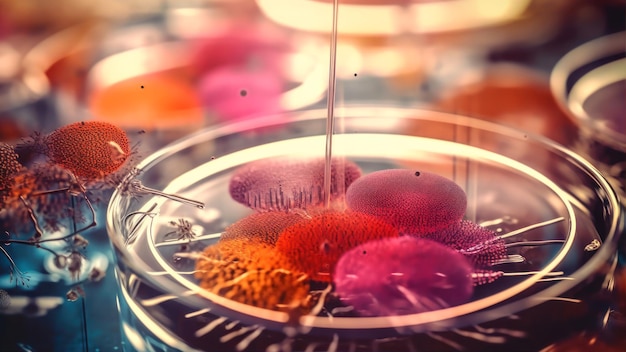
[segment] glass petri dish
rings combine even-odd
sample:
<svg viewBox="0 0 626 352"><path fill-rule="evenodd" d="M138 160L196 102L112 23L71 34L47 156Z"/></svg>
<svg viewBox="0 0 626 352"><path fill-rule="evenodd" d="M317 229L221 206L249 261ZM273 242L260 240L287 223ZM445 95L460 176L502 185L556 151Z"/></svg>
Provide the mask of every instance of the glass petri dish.
<svg viewBox="0 0 626 352"><path fill-rule="evenodd" d="M394 350L494 350L512 349L537 350L581 330L602 326L602 319L610 309L610 301L605 299L612 294L617 242L625 224L615 192L597 170L578 155L544 138L468 117L431 111L374 106L353 106L337 111L342 132L333 137L334 153L357 163L365 174L382 169L401 168L433 171L454 181L467 193L468 205L465 218L482 224L507 237L507 259L493 268L504 275L492 283L476 287L469 303L416 314L370 317L358 316L332 304L332 286L318 286L325 298L310 314L293 314L240 303L202 289L193 275L195 268L194 254L217 242L225 228L253 211L231 199L227 188L234 169L258 159L284 156L311 157L323 155L325 141L325 109L289 113L289 123L281 115L208 128L171 144L145 159L114 193L107 214L107 229L117 257L116 276L119 287L118 303L125 343L134 349L168 351L184 350L257 351L309 350L345 351ZM158 196L129 193L136 183L204 203L204 209ZM174 241L166 239L183 219L194 238ZM419 135L406 135L407 126L421 125Z"/></svg>
<svg viewBox="0 0 626 352"><path fill-rule="evenodd" d="M567 112L580 129L580 133L575 150L589 159L594 161L610 180L623 199L626 195L626 118L624 114L626 103L624 99L626 92L626 32L618 32L592 40L576 48L561 58L554 68L551 75L551 89L563 110Z"/></svg>

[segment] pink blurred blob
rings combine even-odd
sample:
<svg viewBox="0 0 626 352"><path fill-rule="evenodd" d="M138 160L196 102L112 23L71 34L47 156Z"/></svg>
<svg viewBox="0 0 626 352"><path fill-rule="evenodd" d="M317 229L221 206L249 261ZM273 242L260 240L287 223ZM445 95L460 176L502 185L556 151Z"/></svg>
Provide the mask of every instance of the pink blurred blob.
<svg viewBox="0 0 626 352"><path fill-rule="evenodd" d="M268 71L259 71L233 66L226 66L207 72L198 83L198 92L201 102L208 111L214 114L217 119L223 121L235 120L253 116L268 115L279 113L282 109L280 100L283 89L283 82L279 75Z"/></svg>
<svg viewBox="0 0 626 352"><path fill-rule="evenodd" d="M289 52L289 45L283 33L267 26L236 22L206 37L197 39L190 64L192 72L200 77L197 83L198 94L205 108L220 121L231 121L256 116L275 114L282 111L280 99L285 87L284 61Z"/></svg>
<svg viewBox="0 0 626 352"><path fill-rule="evenodd" d="M193 49L191 67L196 74L201 74L225 66L231 66L252 67L280 71L280 58L289 51L288 41L282 33L271 28L253 24L243 23L234 23L209 36L197 39Z"/></svg>

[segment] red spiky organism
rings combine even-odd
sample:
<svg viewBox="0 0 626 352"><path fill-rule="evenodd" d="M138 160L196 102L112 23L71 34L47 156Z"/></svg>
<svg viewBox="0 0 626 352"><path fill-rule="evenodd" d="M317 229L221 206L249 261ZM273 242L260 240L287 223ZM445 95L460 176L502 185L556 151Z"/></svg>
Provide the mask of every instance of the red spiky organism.
<svg viewBox="0 0 626 352"><path fill-rule="evenodd" d="M285 229L279 236L276 246L277 250L287 256L294 266L310 276L314 281L330 282L332 273L338 259L345 252L367 241L398 236L398 232L394 227L379 219L363 213L334 211L330 210L314 216L309 220L299 222Z"/></svg>

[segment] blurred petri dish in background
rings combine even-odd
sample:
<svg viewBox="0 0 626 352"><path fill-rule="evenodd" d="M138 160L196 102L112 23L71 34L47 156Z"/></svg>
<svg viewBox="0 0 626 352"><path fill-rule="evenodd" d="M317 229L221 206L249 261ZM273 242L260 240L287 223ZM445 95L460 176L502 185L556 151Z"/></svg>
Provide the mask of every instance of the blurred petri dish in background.
<svg viewBox="0 0 626 352"><path fill-rule="evenodd" d="M522 47L537 44L551 39L567 19L567 14L572 4L564 1L525 0L499 1L496 6L493 2L482 0L427 1L411 0L385 1L352 0L347 2L341 2L340 11L341 19L338 23L337 78L350 79L354 72L360 75L386 78L397 99L415 95L415 88L427 78L440 74L441 64L448 56L465 52L469 61L473 55L497 48L517 46ZM302 38L302 42L318 46L327 51L332 15L332 0L255 0L260 10L269 20L295 31Z"/></svg>
<svg viewBox="0 0 626 352"><path fill-rule="evenodd" d="M440 111L456 113L488 120L529 132L545 136L564 145L569 145L575 138L576 131L573 123L561 109L552 94L550 88L548 75L544 75L539 71L519 64L507 63L496 63L484 67L480 73L474 72L466 74L468 79L461 78L459 82L465 82L456 87L452 87L433 103L433 109Z"/></svg>
<svg viewBox="0 0 626 352"><path fill-rule="evenodd" d="M156 20L120 28L109 33L99 51L105 54L89 69L82 109L67 119L77 119L81 116L115 123L124 128L170 131L180 134L190 132L204 125L237 119L243 119L306 107L321 100L326 90L326 72L316 59L296 50L276 31L266 31L263 24L241 24L217 21L215 30L210 32L182 32L180 38L168 31L179 30L180 15L187 21L213 20L211 13L201 9L187 9L184 13L172 10L166 21ZM262 33L275 33L268 38ZM247 34L258 32L256 36ZM124 49L115 51L115 47Z"/></svg>
<svg viewBox="0 0 626 352"><path fill-rule="evenodd" d="M626 195L626 32L619 32L593 40L578 47L568 53L555 65L551 75L551 89L561 107L581 130L574 149L594 162L605 174L618 190L624 200Z"/></svg>
<svg viewBox="0 0 626 352"><path fill-rule="evenodd" d="M24 52L15 46L11 39L0 42L0 140L13 142L34 132L38 131L54 124L54 116L51 116L51 108L48 97L50 92L50 84L44 72L24 61Z"/></svg>

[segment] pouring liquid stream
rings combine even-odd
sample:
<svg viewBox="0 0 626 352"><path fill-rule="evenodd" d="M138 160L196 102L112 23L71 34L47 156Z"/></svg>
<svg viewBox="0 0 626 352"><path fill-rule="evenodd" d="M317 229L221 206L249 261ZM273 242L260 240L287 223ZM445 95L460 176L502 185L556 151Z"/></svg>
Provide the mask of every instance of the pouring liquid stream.
<svg viewBox="0 0 626 352"><path fill-rule="evenodd" d="M327 101L327 113L326 132L325 155L324 184L324 206L329 209L331 194L331 170L332 148L332 140L335 127L335 118L334 114L335 102L336 76L336 62L337 40L337 24L338 18L339 0L334 0L333 3L332 26L330 42L330 46L329 79Z"/></svg>

